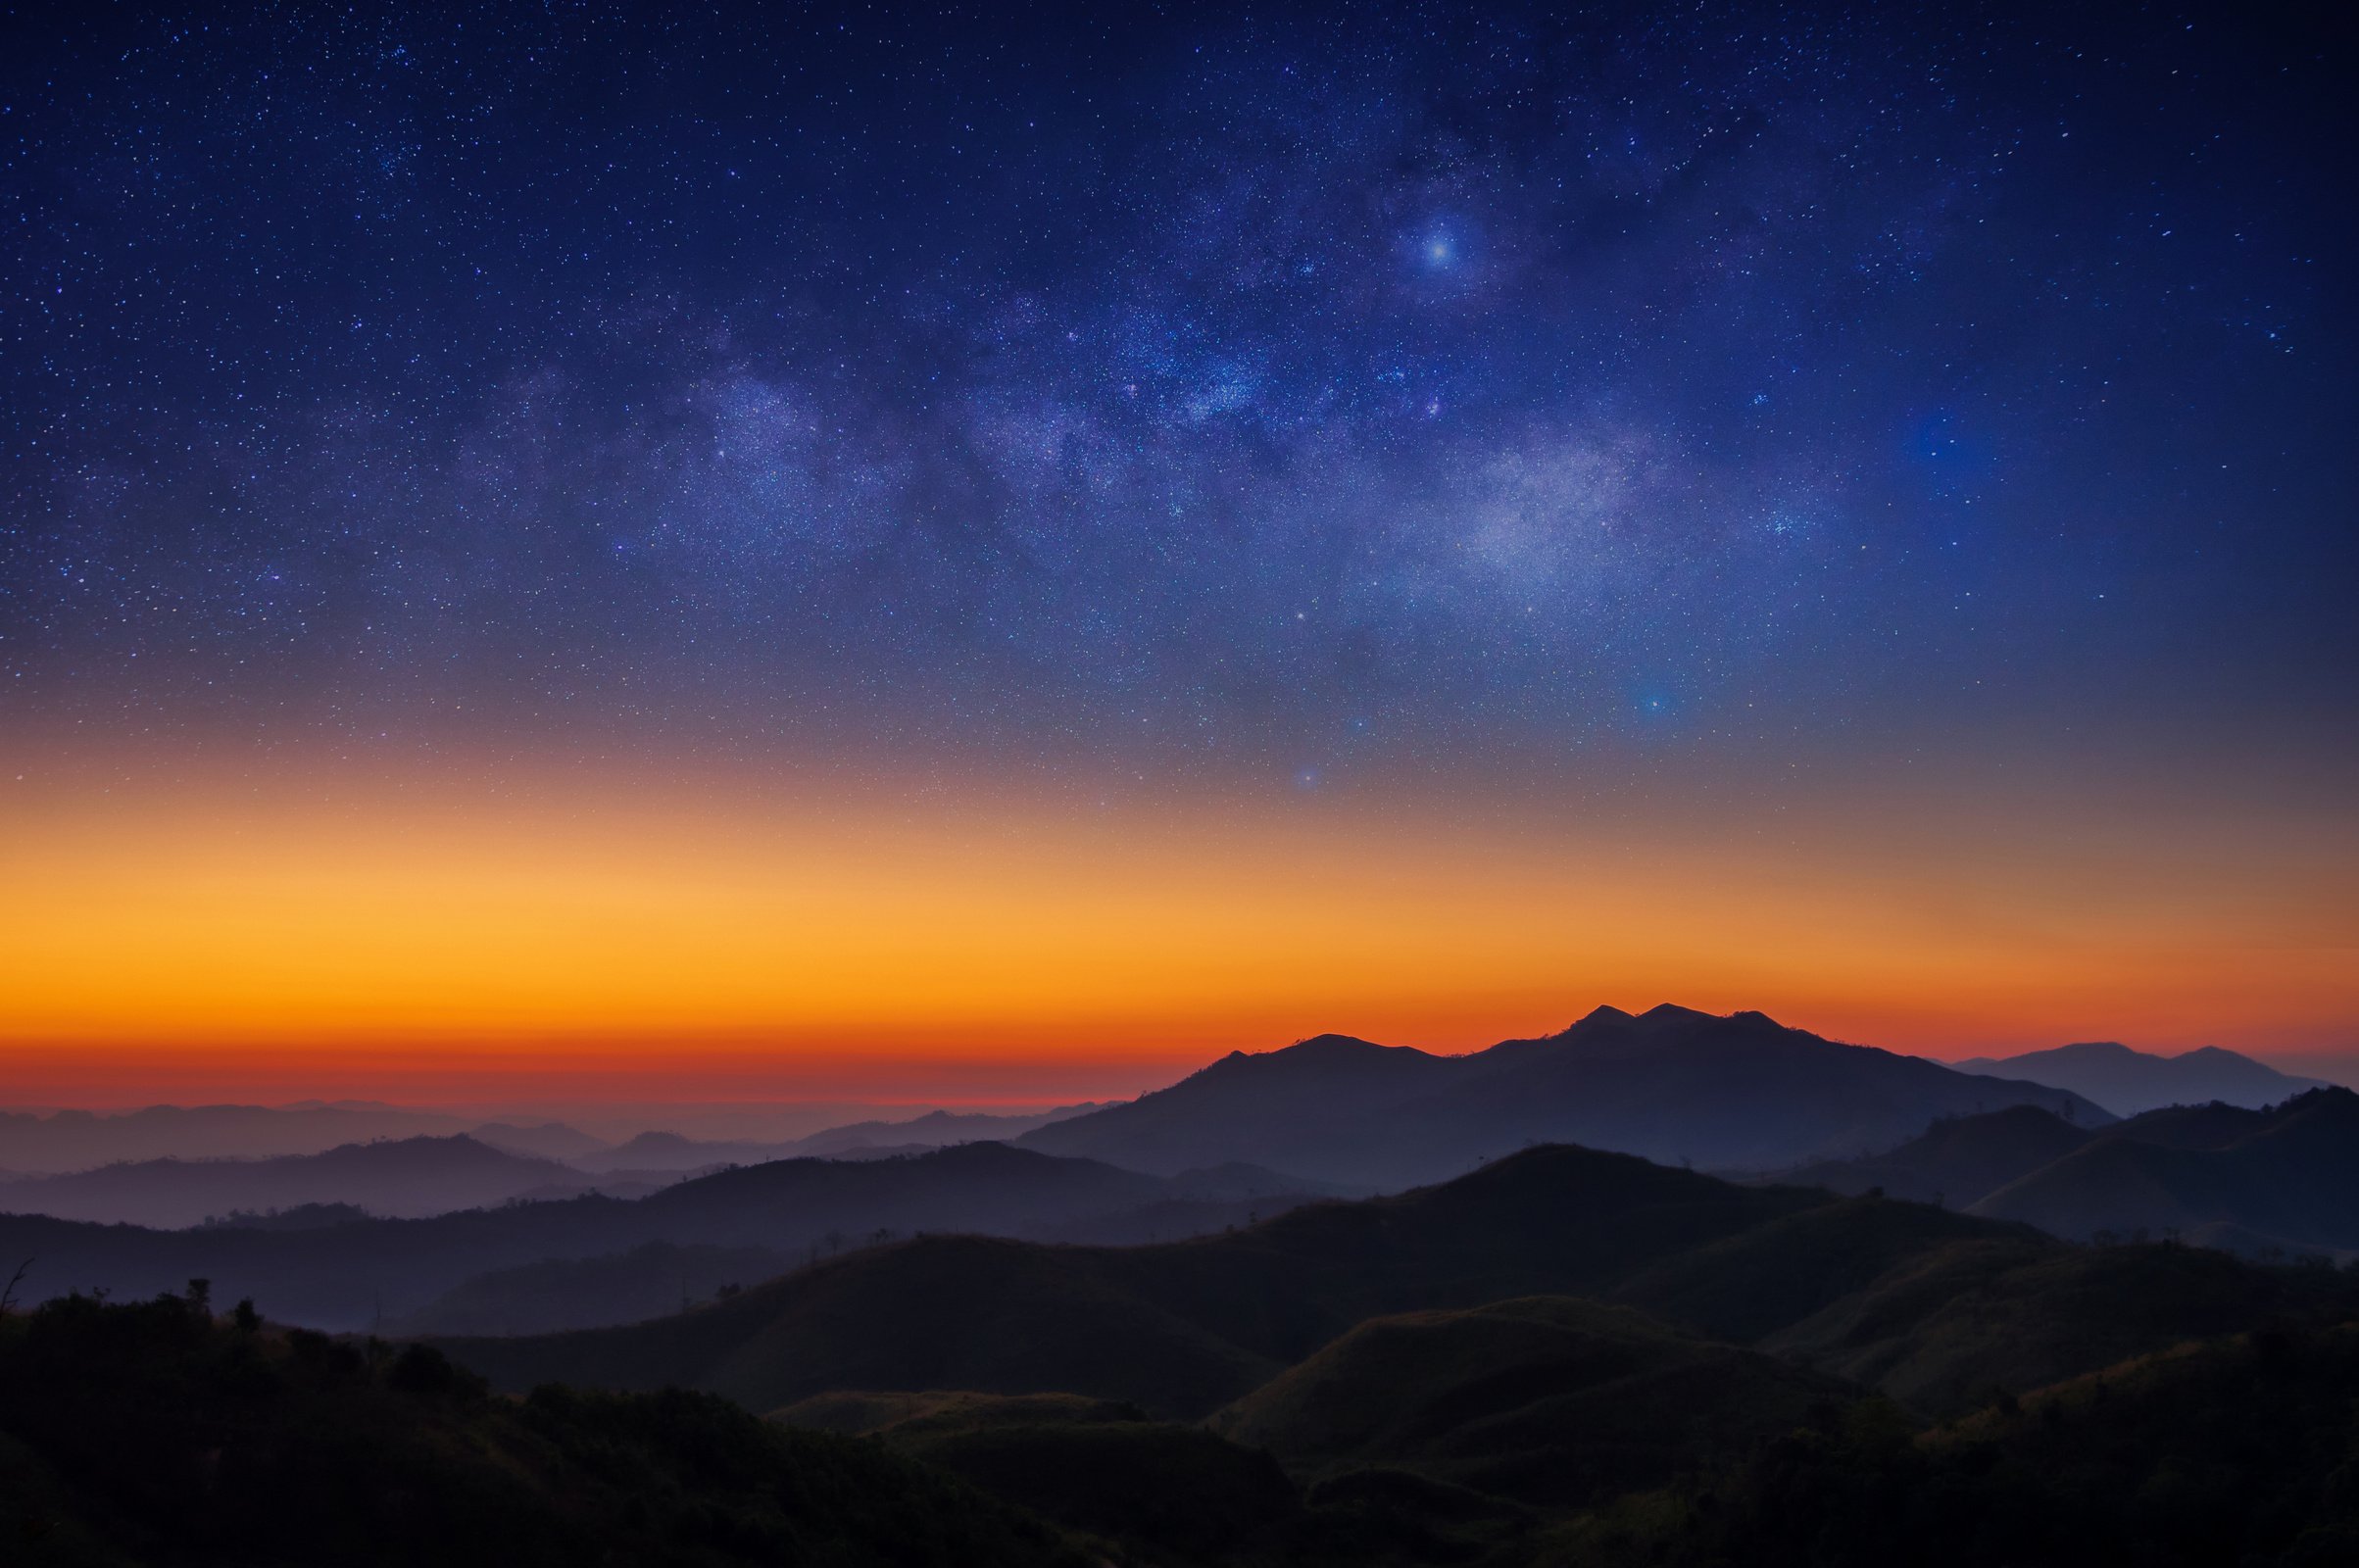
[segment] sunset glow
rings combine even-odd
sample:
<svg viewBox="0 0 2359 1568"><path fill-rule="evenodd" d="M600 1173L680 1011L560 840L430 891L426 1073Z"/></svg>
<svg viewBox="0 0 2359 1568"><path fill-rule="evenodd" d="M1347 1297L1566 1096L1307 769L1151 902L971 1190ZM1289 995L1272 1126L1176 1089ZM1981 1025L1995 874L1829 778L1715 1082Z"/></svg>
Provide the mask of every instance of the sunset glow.
<svg viewBox="0 0 2359 1568"><path fill-rule="evenodd" d="M544 1090L590 1095L901 1094L947 1069L954 1099L1132 1093L1234 1048L1262 1049L1322 1028L1449 1052L1559 1027L1597 1002L1760 1008L1841 1037L1942 1055L2111 1033L2169 1047L2210 1042L2317 1049L2359 1007L2347 842L2332 820L2175 821L2049 800L2043 808L1865 777L1863 797L1549 805L1415 799L1110 801L879 782L788 790L728 776L663 781L581 768L492 767L400 778L325 761L262 774L146 765L20 781L1 849L14 895L0 915L0 970L15 1082L61 1095L160 1075L216 1096L310 1081L348 1094L451 1096L538 1078Z"/></svg>

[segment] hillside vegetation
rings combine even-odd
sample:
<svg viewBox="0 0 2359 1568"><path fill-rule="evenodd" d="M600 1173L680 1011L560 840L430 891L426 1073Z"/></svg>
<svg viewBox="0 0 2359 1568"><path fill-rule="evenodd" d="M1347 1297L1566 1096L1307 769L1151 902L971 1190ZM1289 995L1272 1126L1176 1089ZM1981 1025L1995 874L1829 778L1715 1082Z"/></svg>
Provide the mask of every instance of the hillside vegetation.
<svg viewBox="0 0 2359 1568"><path fill-rule="evenodd" d="M1055 1532L937 1471L858 1441L776 1427L708 1395L601 1395L546 1388L521 1400L497 1399L432 1350L360 1346L267 1328L247 1314L217 1322L201 1298L170 1297L123 1306L75 1297L0 1318L0 1529L12 1563L74 1566L212 1562L257 1565L471 1563L574 1568L586 1563L674 1564L687 1568L740 1564L1080 1564Z"/></svg>
<svg viewBox="0 0 2359 1568"><path fill-rule="evenodd" d="M1302 1475L1321 1478L1368 1465L1393 1465L1521 1502L1559 1507L1601 1501L1629 1490L1658 1485L1696 1465L1746 1453L1765 1439L1800 1424L1815 1401L1851 1396L1850 1386L1752 1351L1683 1336L1632 1310L1562 1298L1529 1298L1473 1308L1402 1314L1366 1321L1212 1417L1211 1429L1250 1448L1266 1449Z"/></svg>

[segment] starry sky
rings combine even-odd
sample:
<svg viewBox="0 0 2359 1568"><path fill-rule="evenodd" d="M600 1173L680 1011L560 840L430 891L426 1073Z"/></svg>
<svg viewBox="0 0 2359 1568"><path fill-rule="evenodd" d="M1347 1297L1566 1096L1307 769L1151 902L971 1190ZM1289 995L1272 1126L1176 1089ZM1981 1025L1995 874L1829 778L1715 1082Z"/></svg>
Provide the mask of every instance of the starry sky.
<svg viewBox="0 0 2359 1568"><path fill-rule="evenodd" d="M287 1083L364 1038L379 1087L432 1036L447 1076L491 1048L528 1061L637 1060L653 1038L729 1039L728 1060L1175 1060L1340 1026L1455 1050L1619 1001L1790 1006L1799 1023L1937 1052L2098 1036L2330 1054L2359 1045L2358 851L2349 39L2292 9L1941 6L305 7L17 9L0 74L0 733L22 912L2 935L35 1000L0 1030L81 1085L274 1047Z"/></svg>

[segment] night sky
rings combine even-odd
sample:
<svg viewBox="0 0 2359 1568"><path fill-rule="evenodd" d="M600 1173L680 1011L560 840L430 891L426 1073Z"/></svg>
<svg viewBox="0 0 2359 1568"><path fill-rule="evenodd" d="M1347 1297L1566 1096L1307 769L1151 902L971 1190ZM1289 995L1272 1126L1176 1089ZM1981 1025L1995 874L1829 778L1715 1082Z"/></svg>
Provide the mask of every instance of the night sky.
<svg viewBox="0 0 2359 1568"><path fill-rule="evenodd" d="M2240 943L2305 944L2318 983L2275 1038L2324 1051L2359 1024L2358 936L2316 918L2359 886L2355 788L2351 51L2346 37L2268 7L1740 6L953 9L581 6L15 10L0 72L0 722L20 798L101 842L95 777L202 841L209 791L402 787L626 761L634 776L844 776L988 793L1027 820L1070 806L1322 832L1374 858L1430 823L1533 819L1632 847L1759 839L1762 802L1933 833L1919 866L1973 860L1993 834L1942 847L1938 818L1978 801L2038 843L2164 801L2120 864L2203 842L2247 870L2275 823L2299 840L2232 893ZM1564 1018L1624 995L1602 974L1556 992L1542 963L1522 989L1429 976L1432 1006L1561 993ZM17 1034L122 1035L130 1025L66 995ZM2040 807L1975 792L2000 775L2042 779ZM2185 1027L2234 1044L2236 998ZM2053 1026L2107 1030L2101 995ZM1389 837L1321 814L1384 810Z"/></svg>

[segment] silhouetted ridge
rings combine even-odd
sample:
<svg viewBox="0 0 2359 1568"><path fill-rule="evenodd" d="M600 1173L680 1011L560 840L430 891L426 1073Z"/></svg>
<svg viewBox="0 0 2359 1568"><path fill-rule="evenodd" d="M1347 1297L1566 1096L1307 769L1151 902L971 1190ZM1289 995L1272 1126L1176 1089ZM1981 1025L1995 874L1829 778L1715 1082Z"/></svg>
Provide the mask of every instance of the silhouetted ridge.
<svg viewBox="0 0 2359 1568"><path fill-rule="evenodd" d="M563 1197L594 1190L595 1180L556 1161L510 1152L463 1134L350 1144L317 1153L255 1159L166 1159L119 1163L75 1173L0 1182L0 1211L174 1228L234 1211L265 1211L313 1204L350 1203L378 1214L415 1218L527 1197Z"/></svg>
<svg viewBox="0 0 2359 1568"><path fill-rule="evenodd" d="M1963 1070L2003 1074L2072 1090L2125 1117L2170 1104L2197 1104L2218 1101L2252 1108L2276 1103L2307 1090L2324 1087L2319 1080L2287 1075L2252 1058L2216 1047L2203 1047L2173 1056L2142 1053L2116 1042L2085 1042L1999 1059L1980 1058L1956 1064Z"/></svg>
<svg viewBox="0 0 2359 1568"><path fill-rule="evenodd" d="M1933 1061L1826 1041L1751 1011L1721 1018L1665 1003L1639 1016L1601 1006L1556 1036L1508 1042L1462 1056L1442 1056L1332 1035L1256 1055L1233 1054L1167 1090L1025 1134L1020 1146L1156 1171L1237 1159L1329 1181L1394 1189L1443 1179L1529 1143L1575 1143L1720 1169L1761 1169L1898 1143L1936 1118L2015 1103L2038 1103L2092 1126L2110 1119L2102 1109L2063 1090L1958 1073Z"/></svg>

